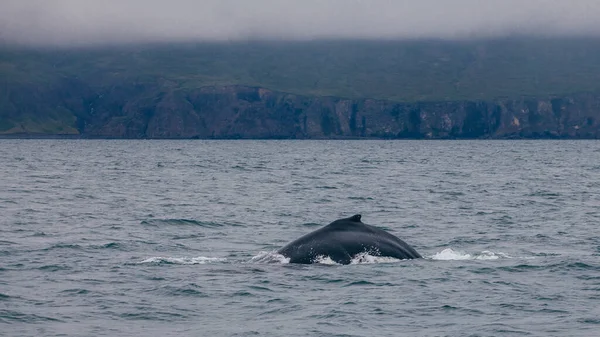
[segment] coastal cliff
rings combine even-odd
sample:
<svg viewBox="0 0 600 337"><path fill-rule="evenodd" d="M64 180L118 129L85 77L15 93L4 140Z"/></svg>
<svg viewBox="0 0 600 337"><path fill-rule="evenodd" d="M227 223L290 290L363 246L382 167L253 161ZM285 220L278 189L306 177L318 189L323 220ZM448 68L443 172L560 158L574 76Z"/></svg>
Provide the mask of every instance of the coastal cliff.
<svg viewBox="0 0 600 337"><path fill-rule="evenodd" d="M276 92L267 89L238 86L204 87L190 92L172 91L146 100L139 98L140 105L124 104L120 115L114 115L109 107L114 104L108 95L88 104L95 111L78 123L83 126L80 134L90 137L143 138L355 138L359 137L398 138L598 138L600 134L600 96L583 94L569 97L524 98L517 100L439 102L399 103L369 99L354 100L329 97L308 97Z"/></svg>
<svg viewBox="0 0 600 337"><path fill-rule="evenodd" d="M21 102L32 102L30 106L20 107L21 111L48 109L47 117L33 122L5 124L4 134L30 135L41 134L75 135L86 138L269 138L301 139L346 138L414 138L418 139L483 138L600 138L600 95L582 94L558 97L525 97L517 99L503 99L484 101L449 101L404 103L372 99L347 99L332 97L311 97L279 92L263 88L243 86L215 86L186 90L164 83L159 88L142 85L118 86L99 92L80 84L67 82L50 92L27 90L13 92L12 97ZM33 105L41 101L45 103L42 107Z"/></svg>
<svg viewBox="0 0 600 337"><path fill-rule="evenodd" d="M436 139L459 138L598 138L600 134L600 38L561 39L517 39L462 41L357 41L273 42L178 44L122 47L101 47L37 50L0 45L0 137L153 138L416 138Z"/></svg>

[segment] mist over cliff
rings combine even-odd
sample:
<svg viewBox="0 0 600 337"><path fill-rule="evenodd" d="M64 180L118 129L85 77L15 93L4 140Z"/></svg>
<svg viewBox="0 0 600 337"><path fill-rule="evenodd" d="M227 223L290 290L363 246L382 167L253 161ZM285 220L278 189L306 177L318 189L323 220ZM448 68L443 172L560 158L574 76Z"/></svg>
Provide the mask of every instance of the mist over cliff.
<svg viewBox="0 0 600 337"><path fill-rule="evenodd" d="M69 46L128 43L200 41L232 41L264 39L269 40L364 39L460 39L514 36L581 36L598 35L600 31L600 2L593 0L566 1L562 0L419 0L252 0L173 0L169 1L157 0L2 0L0 4L0 41L25 45L42 45Z"/></svg>

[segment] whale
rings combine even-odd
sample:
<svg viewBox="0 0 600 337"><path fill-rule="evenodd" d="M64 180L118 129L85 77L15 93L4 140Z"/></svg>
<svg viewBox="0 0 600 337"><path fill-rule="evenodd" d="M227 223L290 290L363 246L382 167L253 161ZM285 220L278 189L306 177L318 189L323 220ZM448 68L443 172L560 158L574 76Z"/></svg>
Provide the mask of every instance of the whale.
<svg viewBox="0 0 600 337"><path fill-rule="evenodd" d="M325 226L303 236L279 249L277 253L289 259L289 263L306 264L317 263L322 257L327 257L339 264L350 264L357 255L367 253L372 256L389 257L399 259L415 259L423 257L415 249L399 238L377 227L363 223L359 214L350 217L336 220Z"/></svg>

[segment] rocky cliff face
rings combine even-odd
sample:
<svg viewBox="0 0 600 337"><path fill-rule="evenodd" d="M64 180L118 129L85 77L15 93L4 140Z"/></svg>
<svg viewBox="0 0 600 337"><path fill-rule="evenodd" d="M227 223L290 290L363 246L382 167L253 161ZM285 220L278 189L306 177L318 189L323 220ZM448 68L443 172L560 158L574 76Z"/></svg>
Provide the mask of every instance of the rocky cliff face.
<svg viewBox="0 0 600 337"><path fill-rule="evenodd" d="M549 97L478 101L401 103L368 99L354 100L329 97L307 97L244 86L227 86L184 89L169 83L160 83L152 86L137 84L101 89L93 89L68 82L67 89L51 93L34 93L45 100L45 109L64 114L70 112L72 118L58 118L56 113L50 113L48 118L55 123L63 119L65 133L79 133L84 137L139 138L357 138L366 137L389 138L595 138L600 138L600 95L581 94L564 97ZM27 110L35 110L36 106L27 99L28 91L22 91L12 94L20 101L28 102ZM19 133L31 133L26 126L20 126ZM10 106L16 110L24 110L13 102Z"/></svg>
<svg viewBox="0 0 600 337"><path fill-rule="evenodd" d="M112 101L111 94L99 98L91 104L94 111L86 120L83 135L92 137L205 138L337 138L354 137L416 138L598 138L600 134L600 95L585 94L565 97L526 98L515 100L502 100L486 102L441 102L399 103L366 99L362 100L351 100L328 97L307 97L275 92L266 89L236 86L210 87L190 91L176 90L165 92L158 96L145 99L123 100Z"/></svg>

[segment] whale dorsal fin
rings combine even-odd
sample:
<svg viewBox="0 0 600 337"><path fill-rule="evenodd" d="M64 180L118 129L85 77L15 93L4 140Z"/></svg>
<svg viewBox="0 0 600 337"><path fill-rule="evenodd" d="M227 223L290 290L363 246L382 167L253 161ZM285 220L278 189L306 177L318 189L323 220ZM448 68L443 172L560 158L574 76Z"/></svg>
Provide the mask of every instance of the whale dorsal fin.
<svg viewBox="0 0 600 337"><path fill-rule="evenodd" d="M337 219L339 220L334 221L324 228L327 228L337 230L347 230L348 228L352 228L355 226L365 225L361 222L361 217L360 213L355 215L347 218Z"/></svg>
<svg viewBox="0 0 600 337"><path fill-rule="evenodd" d="M350 221L357 222L361 222L361 215L359 214L357 214L349 218Z"/></svg>

